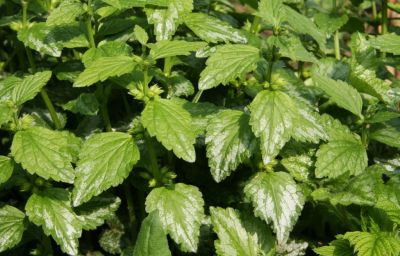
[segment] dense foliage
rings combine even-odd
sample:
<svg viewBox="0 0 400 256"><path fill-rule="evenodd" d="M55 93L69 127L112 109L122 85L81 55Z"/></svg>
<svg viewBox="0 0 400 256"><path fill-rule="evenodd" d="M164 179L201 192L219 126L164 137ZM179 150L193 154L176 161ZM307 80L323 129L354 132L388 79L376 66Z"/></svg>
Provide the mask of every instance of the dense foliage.
<svg viewBox="0 0 400 256"><path fill-rule="evenodd" d="M259 0L228 1L221 0L0 0L0 251L6 255L125 255L146 256L197 255L250 256L255 255L400 256L400 79L400 26L396 26L400 4L376 0Z"/></svg>

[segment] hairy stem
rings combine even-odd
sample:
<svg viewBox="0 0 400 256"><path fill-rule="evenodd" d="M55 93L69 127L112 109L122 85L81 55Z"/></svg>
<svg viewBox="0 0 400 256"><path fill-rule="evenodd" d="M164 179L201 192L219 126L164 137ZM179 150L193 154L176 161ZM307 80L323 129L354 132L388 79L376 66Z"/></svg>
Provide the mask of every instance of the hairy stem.
<svg viewBox="0 0 400 256"><path fill-rule="evenodd" d="M62 128L62 126L55 109L48 95L46 90L43 88L40 92L40 94L48 110L55 127L58 130ZM25 47L26 54L33 74L34 73L36 72L36 64L31 51L28 47ZM23 12L22 21L24 29L28 25L27 20L27 12L28 2L26 1L22 1Z"/></svg>
<svg viewBox="0 0 400 256"><path fill-rule="evenodd" d="M101 95L102 101L101 100L100 110L103 121L105 128L106 132L111 132L112 130L112 128L109 116L108 109L108 97L110 93L111 89L110 87L103 87L102 85L98 85L100 86L99 90L101 91Z"/></svg>
<svg viewBox="0 0 400 256"><path fill-rule="evenodd" d="M338 61L339 60L341 59L340 48L339 32L338 29L335 33L334 37L334 41L335 57Z"/></svg>
<svg viewBox="0 0 400 256"><path fill-rule="evenodd" d="M201 97L204 91L203 90L199 90L193 98L192 101L193 103L197 103Z"/></svg>
<svg viewBox="0 0 400 256"><path fill-rule="evenodd" d="M132 192L130 187L127 181L123 183L123 187L126 200L128 214L129 220L129 230L131 234L132 241L133 243L136 239L136 218L134 206L133 201Z"/></svg>
<svg viewBox="0 0 400 256"><path fill-rule="evenodd" d="M387 17L388 11L387 0L382 0L381 2L382 6L381 17L381 34L383 35L387 33L388 31L388 15ZM385 58L386 57L386 53L385 52L381 52L381 58Z"/></svg>

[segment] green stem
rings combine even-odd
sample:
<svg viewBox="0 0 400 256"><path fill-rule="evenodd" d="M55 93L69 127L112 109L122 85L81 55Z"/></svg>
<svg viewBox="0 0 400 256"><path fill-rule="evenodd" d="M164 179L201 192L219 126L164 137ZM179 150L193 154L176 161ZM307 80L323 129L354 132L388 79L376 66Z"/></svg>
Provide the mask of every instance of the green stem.
<svg viewBox="0 0 400 256"><path fill-rule="evenodd" d="M372 3L372 10L373 20L376 21L377 17L377 11L376 4L376 0L373 0Z"/></svg>
<svg viewBox="0 0 400 256"><path fill-rule="evenodd" d="M22 25L25 29L28 24L27 19L27 13L28 1L24 0L22 0Z"/></svg>
<svg viewBox="0 0 400 256"><path fill-rule="evenodd" d="M334 38L334 43L335 53L335 57L338 61L339 60L341 59L340 48L339 32L338 29L335 33Z"/></svg>
<svg viewBox="0 0 400 256"><path fill-rule="evenodd" d="M54 124L56 129L58 130L62 129L62 126L55 109L45 89L43 88L40 92L42 98L50 114L52 120Z"/></svg>
<svg viewBox="0 0 400 256"><path fill-rule="evenodd" d="M150 138L149 134L146 134L146 139L145 137L147 152L148 153L150 160L150 170L152 173L157 182L160 182L161 180L161 173L159 169L157 157L156 153L153 146L151 136Z"/></svg>
<svg viewBox="0 0 400 256"><path fill-rule="evenodd" d="M197 103L201 97L204 91L203 90L199 90L196 94L192 100L193 103Z"/></svg>
<svg viewBox="0 0 400 256"><path fill-rule="evenodd" d="M43 88L40 92L42 98L49 112L56 129L62 129L62 126L55 109L48 95L46 90ZM33 57L31 50L27 47L25 47L25 50L27 55L28 61L31 67L32 70L32 74L36 72L36 64ZM24 28L28 25L27 22L27 12L28 2L26 1L22 1L23 13L22 21L23 23Z"/></svg>
<svg viewBox="0 0 400 256"><path fill-rule="evenodd" d="M381 3L382 5L381 18L382 16L381 27L382 25L381 30L382 28L381 33L382 35L386 34L388 31L388 16L387 18L388 11L387 0L382 0ZM386 57L386 53L385 52L381 52L381 58L385 58Z"/></svg>
<svg viewBox="0 0 400 256"><path fill-rule="evenodd" d="M93 29L91 20L91 16L89 16L86 22L87 36L89 40L90 48L96 48L96 46L93 33Z"/></svg>
<svg viewBox="0 0 400 256"><path fill-rule="evenodd" d="M387 13L388 15L388 9L387 0L382 0L382 22L381 20L382 29L381 34L383 35L387 33L388 31L388 18Z"/></svg>
<svg viewBox="0 0 400 256"><path fill-rule="evenodd" d="M274 62L272 59L270 62L269 60L268 66L266 78L266 81L269 83L271 83L272 71L274 63Z"/></svg>
<svg viewBox="0 0 400 256"><path fill-rule="evenodd" d="M168 76L166 77L170 76L172 68L172 66L171 57L167 57L166 59L165 57L164 63L164 67L163 71L165 75L166 76Z"/></svg>
<svg viewBox="0 0 400 256"><path fill-rule="evenodd" d="M96 46L95 40L94 39L94 35L92 23L93 12L92 7L92 0L88 0L88 14L89 14L87 19L86 22L87 35L89 42L91 48L95 48Z"/></svg>
<svg viewBox="0 0 400 256"><path fill-rule="evenodd" d="M124 182L123 185L124 193L126 198L127 208L129 218L129 222L130 230L132 237L132 242L136 240L136 218L133 201L132 192L128 183L129 182Z"/></svg>
<svg viewBox="0 0 400 256"><path fill-rule="evenodd" d="M106 87L104 88L101 84L99 88L102 94L102 101L100 106L100 110L104 124L106 132L111 132L112 130L112 128L109 116L108 109L108 97L110 93L111 89L110 87Z"/></svg>
<svg viewBox="0 0 400 256"><path fill-rule="evenodd" d="M254 34L258 34L260 22L261 22L261 18L257 16L255 16L252 23L250 30L250 32Z"/></svg>

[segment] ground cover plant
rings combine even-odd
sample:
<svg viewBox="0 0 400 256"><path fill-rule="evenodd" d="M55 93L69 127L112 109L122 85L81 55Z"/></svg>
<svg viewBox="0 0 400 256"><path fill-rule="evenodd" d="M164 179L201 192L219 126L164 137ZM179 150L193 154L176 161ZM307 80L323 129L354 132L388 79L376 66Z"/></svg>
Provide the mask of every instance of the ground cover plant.
<svg viewBox="0 0 400 256"><path fill-rule="evenodd" d="M395 1L327 0L246 0L240 1L208 0L0 0L0 254L5 255L120 255L151 256L186 255L250 255L400 256L400 83L399 79L400 49L399 3Z"/></svg>

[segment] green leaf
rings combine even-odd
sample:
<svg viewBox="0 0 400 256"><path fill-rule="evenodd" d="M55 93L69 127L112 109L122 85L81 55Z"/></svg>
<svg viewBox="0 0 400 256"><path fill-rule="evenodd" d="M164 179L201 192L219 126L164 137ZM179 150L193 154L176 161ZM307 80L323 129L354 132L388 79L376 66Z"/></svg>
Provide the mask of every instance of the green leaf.
<svg viewBox="0 0 400 256"><path fill-rule="evenodd" d="M47 36L51 33L51 27L46 24L47 23L42 22L38 23L34 23L30 24L30 26L26 28L22 28L22 29L18 31L18 39L26 46L41 53L49 55L55 57L60 57L62 49L57 41L52 37Z"/></svg>
<svg viewBox="0 0 400 256"><path fill-rule="evenodd" d="M297 220L297 219L300 214L304 204L305 198L302 192L290 175L284 172L275 172L271 173L259 172L247 184L244 189L245 194L253 204L255 215L263 219L268 223L272 223L273 228L277 236L278 243L287 241L289 234Z"/></svg>
<svg viewBox="0 0 400 256"><path fill-rule="evenodd" d="M342 185L336 184L335 183L332 189L333 192L329 198L330 202L334 205L339 204L347 206L351 204L362 205L366 205L373 206L377 201L377 199L383 184L382 176L382 172L373 167L371 167L366 169L363 173L355 177L353 177L347 180L346 184ZM343 183L343 181L338 181L339 183Z"/></svg>
<svg viewBox="0 0 400 256"><path fill-rule="evenodd" d="M341 138L336 138L321 146L316 154L317 157L315 174L317 178L327 177L330 178L336 178L343 174L347 173L351 175L357 175L363 172L368 163L368 159L366 150L359 138L349 134L349 135L342 134Z"/></svg>
<svg viewBox="0 0 400 256"><path fill-rule="evenodd" d="M321 32L318 28L312 21L312 20L305 16L292 9L291 7L284 5L283 10L283 14L284 18L296 32L303 34L307 34L313 37L318 43L320 48L323 49L325 48L325 44L326 40L325 34Z"/></svg>
<svg viewBox="0 0 400 256"><path fill-rule="evenodd" d="M299 143L288 143L284 148L282 152L282 157L281 163L289 172L293 178L299 181L304 182L309 182L310 178L310 174L315 161L314 162L315 149L309 147L303 146Z"/></svg>
<svg viewBox="0 0 400 256"><path fill-rule="evenodd" d="M379 111L372 116L366 119L365 122L368 123L372 124L373 123L380 123L384 122L389 121L396 118L400 118L400 113L388 111Z"/></svg>
<svg viewBox="0 0 400 256"><path fill-rule="evenodd" d="M340 239L332 241L329 245L330 246L325 246L317 248L314 249L314 253L315 251L318 255L325 256L354 256L354 254L353 249L347 240L341 239Z"/></svg>
<svg viewBox="0 0 400 256"><path fill-rule="evenodd" d="M97 195L113 186L121 184L124 179L127 178L134 165L140 158L138 149L132 138L129 134L118 132L103 133L95 134L85 141L79 154L79 160L76 169L76 178L74 184L75 186L72 193L73 206L77 206L85 202L89 201L92 197Z"/></svg>
<svg viewBox="0 0 400 256"><path fill-rule="evenodd" d="M321 118L318 113L304 103L300 101L296 100L295 103L297 106L298 113L294 121L292 138L298 141L307 142L318 143L321 139L326 141L329 137L325 129L319 120Z"/></svg>
<svg viewBox="0 0 400 256"><path fill-rule="evenodd" d="M389 123L390 124L384 124L377 127L373 128L369 135L369 138L376 141L383 143L392 147L400 148L400 139L399 141L400 135L400 124L398 125L393 125Z"/></svg>
<svg viewBox="0 0 400 256"><path fill-rule="evenodd" d="M20 83L21 83L22 79L18 77L14 76L9 76L4 79L5 80L0 81L0 100L3 101L10 100L11 98L12 92L15 85L15 84Z"/></svg>
<svg viewBox="0 0 400 256"><path fill-rule="evenodd" d="M75 211L81 220L82 224L82 228L86 230L93 230L102 225L103 225L104 221L109 219L113 217L115 212L119 207L122 201L118 197L109 195L101 195L93 198L88 202L79 206L79 207L75 208Z"/></svg>
<svg viewBox="0 0 400 256"><path fill-rule="evenodd" d="M18 83L15 83L14 87L11 94L11 98L13 102L17 105L21 105L27 101L33 99L37 94L47 83L50 79L52 74L51 71L44 71L42 72L38 72L32 75L27 76L23 78L23 80Z"/></svg>
<svg viewBox="0 0 400 256"><path fill-rule="evenodd" d="M17 132L14 137L11 147L11 153L17 163L20 163L29 173L38 175L45 179L51 178L56 181L60 181L72 184L74 182L75 172L71 163L75 162L77 156L81 141L72 134L66 131L54 131L40 127L33 127L26 130Z"/></svg>
<svg viewBox="0 0 400 256"><path fill-rule="evenodd" d="M207 67L200 73L199 89L204 90L215 87L221 84L225 85L236 78L241 77L256 69L256 64L260 59L259 49L248 45L224 45L217 48L216 52L209 57L206 63Z"/></svg>
<svg viewBox="0 0 400 256"><path fill-rule="evenodd" d="M260 246L258 240L257 234L250 234L244 227L240 220L238 212L231 208L224 209L217 207L211 207L210 210L211 216L211 220L213 227L214 231L217 233L219 240L215 241L215 244L217 255L226 256L254 256L261 255L262 251Z"/></svg>
<svg viewBox="0 0 400 256"><path fill-rule="evenodd" d="M389 34L385 34L370 38L368 41L371 46L383 52L392 53L396 55L400 55L400 35L394 34L395 33L391 33Z"/></svg>
<svg viewBox="0 0 400 256"><path fill-rule="evenodd" d="M140 231L137 238L133 255L138 256L170 256L171 254L170 249L169 251L168 241L163 229L159 216L158 212L159 211L155 210L148 215L143 221L141 225Z"/></svg>
<svg viewBox="0 0 400 256"><path fill-rule="evenodd" d="M274 36L268 37L267 41L268 41L269 44L273 45L279 49L279 53L281 56L290 58L290 59L295 61L312 62L316 62L317 60L313 54L307 51L297 36L291 36L286 35L282 36Z"/></svg>
<svg viewBox="0 0 400 256"><path fill-rule="evenodd" d="M97 99L95 94L91 93L83 93L79 95L79 97L66 103L62 105L63 109L68 110L74 113L79 113L85 115L97 115L97 113L99 109L99 103Z"/></svg>
<svg viewBox="0 0 400 256"><path fill-rule="evenodd" d="M0 156L0 186L3 182L4 184L12 175L14 168L14 162L8 157L4 156ZM1 245L0 247L1 249Z"/></svg>
<svg viewBox="0 0 400 256"><path fill-rule="evenodd" d="M146 45L149 39L147 32L140 26L139 25L135 25L134 29L134 33L135 37L142 45Z"/></svg>
<svg viewBox="0 0 400 256"><path fill-rule="evenodd" d="M80 1L74 0L65 0L61 2L57 8L52 9L46 21L47 24L53 26L68 24L75 21L77 17L78 17L84 14L85 10L84 10Z"/></svg>
<svg viewBox="0 0 400 256"><path fill-rule="evenodd" d="M133 71L136 65L132 58L127 56L117 56L113 57L102 57L95 60L80 74L74 84L74 87L84 87L92 85L97 82L104 81L109 78L123 75Z"/></svg>
<svg viewBox="0 0 400 256"><path fill-rule="evenodd" d="M321 75L314 71L312 75L312 78L316 85L324 91L331 99L333 101L339 106L343 108L360 117L362 116L362 99L359 93L355 89L345 82L338 80L334 80L327 77Z"/></svg>
<svg viewBox="0 0 400 256"><path fill-rule="evenodd" d="M260 0L258 6L258 10L255 14L265 20L268 24L273 26L274 28L278 28L280 25L282 21L284 13L283 6L283 1L281 0Z"/></svg>
<svg viewBox="0 0 400 256"><path fill-rule="evenodd" d="M189 55L190 53L191 52L196 51L200 49L205 47L207 44L204 42L191 42L180 40L176 40L174 41L161 41L154 44L150 44L148 45L150 49L150 57L154 59L158 59L175 56L185 55Z"/></svg>
<svg viewBox="0 0 400 256"><path fill-rule="evenodd" d="M90 67L93 62L103 57L113 57L126 56L130 56L133 50L129 45L124 42L114 41L110 41L108 42L102 43L101 45L96 48L91 48L86 51L83 55L82 57L82 61L84 65L86 68Z"/></svg>
<svg viewBox="0 0 400 256"><path fill-rule="evenodd" d="M201 192L194 186L178 183L169 188L162 187L153 189L147 197L146 200L146 212L150 213L157 210L159 214L160 220L164 230L170 235L175 242L179 244L182 251L187 252L196 252L199 240L200 226L204 216L204 203Z"/></svg>
<svg viewBox="0 0 400 256"><path fill-rule="evenodd" d="M170 40L174 34L179 24L183 23L185 15L189 14L193 9L193 0L170 0L167 9L151 9L149 8L145 9L147 15L147 19L149 24L154 24L154 33L156 36L157 41Z"/></svg>
<svg viewBox="0 0 400 256"><path fill-rule="evenodd" d="M152 137L156 137L159 142L167 149L173 151L177 157L189 162L195 162L196 156L194 146L196 134L192 125L192 120L189 112L184 109L182 105L186 102L174 99L170 100L160 98L156 98L152 101L148 102L142 113L142 123Z"/></svg>
<svg viewBox="0 0 400 256"><path fill-rule="evenodd" d="M247 43L247 39L245 35L238 29L234 28L227 23L219 19L204 13L189 13L184 19L185 25L190 29L201 39L209 43L217 43L222 42L229 43L227 42L240 43Z"/></svg>
<svg viewBox="0 0 400 256"><path fill-rule="evenodd" d="M342 238L349 240L350 244L354 246L356 252L358 252L358 255L367 256L396 256L400 254L400 240L389 233L372 233L356 231L354 232L347 232Z"/></svg>
<svg viewBox="0 0 400 256"><path fill-rule="evenodd" d="M321 30L325 32L326 34L331 35L334 33L347 23L349 19L347 15L344 15L340 16L332 14L328 14L321 12L319 12L314 16L315 22Z"/></svg>
<svg viewBox="0 0 400 256"><path fill-rule="evenodd" d="M278 154L280 150L291 137L293 129L293 122L296 117L296 108L294 102L288 95L283 92L277 91L265 91L267 90L259 92L249 107L251 112L250 123L252 127L253 131L256 136L261 138L261 148L264 164L270 163Z"/></svg>
<svg viewBox="0 0 400 256"><path fill-rule="evenodd" d="M389 97L388 93L391 86L385 81L380 79L376 76L375 70L369 69L358 63L355 59L351 64L351 71L348 78L349 83L360 92L366 93L375 97L384 102L389 102Z"/></svg>
<svg viewBox="0 0 400 256"><path fill-rule="evenodd" d="M82 230L82 224L78 216L73 211L70 205L70 199L69 194L66 190L57 188L45 190L42 194L32 194L28 200L25 207L26 213L30 221L37 225L42 227L45 234L47 235L51 235L52 237L60 247L62 251L68 254L74 255L78 255L78 240L81 236Z"/></svg>
<svg viewBox="0 0 400 256"><path fill-rule="evenodd" d="M18 209L9 205L6 205L0 208L0 252L4 252L4 251L13 247L21 241L25 226L24 224L25 214Z"/></svg>
<svg viewBox="0 0 400 256"><path fill-rule="evenodd" d="M15 106L13 106L13 103L9 102L0 102L0 126L1 126L8 123L9 122L13 119L15 111L16 111Z"/></svg>
<svg viewBox="0 0 400 256"><path fill-rule="evenodd" d="M238 166L242 162L250 158L257 144L257 143L249 125L249 116L241 111L233 110L224 110L217 114L209 121L206 134L207 155L212 176L216 182L220 182L231 174Z"/></svg>

